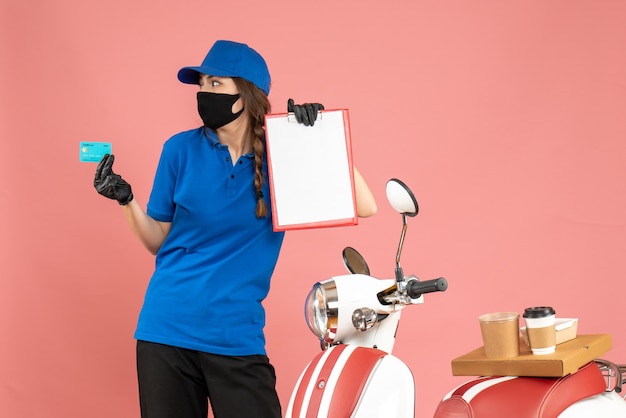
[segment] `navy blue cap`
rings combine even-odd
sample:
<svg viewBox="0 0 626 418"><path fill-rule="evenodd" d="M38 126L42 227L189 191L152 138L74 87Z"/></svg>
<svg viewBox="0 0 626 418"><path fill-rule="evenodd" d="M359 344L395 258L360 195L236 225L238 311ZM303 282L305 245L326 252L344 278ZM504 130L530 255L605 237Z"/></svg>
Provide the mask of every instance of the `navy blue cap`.
<svg viewBox="0 0 626 418"><path fill-rule="evenodd" d="M217 40L211 48L200 66L191 66L182 68L178 73L178 79L182 82L188 84L198 84L199 80L199 73L219 77L239 77L251 82L268 95L270 90L271 79L266 62L260 54L246 44L223 40Z"/></svg>

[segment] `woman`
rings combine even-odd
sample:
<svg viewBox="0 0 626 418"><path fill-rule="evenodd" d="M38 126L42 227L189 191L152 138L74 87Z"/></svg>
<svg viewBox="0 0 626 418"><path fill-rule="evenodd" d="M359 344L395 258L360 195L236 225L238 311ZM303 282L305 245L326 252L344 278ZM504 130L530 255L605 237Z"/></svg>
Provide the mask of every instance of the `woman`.
<svg viewBox="0 0 626 418"><path fill-rule="evenodd" d="M114 156L105 156L97 168L94 184L99 193L121 203L130 227L143 244L156 258L156 267L148 287L135 334L141 411L143 418L207 417L209 399L215 417L282 417L276 390L274 370L266 355L263 331L265 316L262 302L267 295L284 234L273 230L268 205L269 193L264 145L264 117L269 111L270 76L264 59L247 45L229 41L216 41L201 66L181 68L177 77L183 83L200 85L197 108L205 126L175 135L164 144L146 213L134 199L130 185L112 171ZM363 178L355 171L358 216L371 216L377 211L375 201ZM295 105L299 115L316 112L320 104ZM300 121L308 125L314 123L314 119Z"/></svg>

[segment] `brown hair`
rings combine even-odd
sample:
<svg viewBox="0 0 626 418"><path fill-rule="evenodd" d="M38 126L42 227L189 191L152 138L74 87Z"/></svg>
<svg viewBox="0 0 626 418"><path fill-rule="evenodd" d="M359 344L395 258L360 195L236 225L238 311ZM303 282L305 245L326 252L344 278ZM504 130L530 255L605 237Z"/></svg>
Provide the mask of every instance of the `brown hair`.
<svg viewBox="0 0 626 418"><path fill-rule="evenodd" d="M256 191L257 203L255 212L258 219L268 216L268 208L263 196L262 188L263 184L263 155L265 151L265 142L264 119L265 115L270 113L271 107L267 95L252 83L244 79L235 77L233 79L238 89L240 96L243 100L245 108L248 114L250 122L246 136L246 141L252 144L254 152L255 167L254 186Z"/></svg>

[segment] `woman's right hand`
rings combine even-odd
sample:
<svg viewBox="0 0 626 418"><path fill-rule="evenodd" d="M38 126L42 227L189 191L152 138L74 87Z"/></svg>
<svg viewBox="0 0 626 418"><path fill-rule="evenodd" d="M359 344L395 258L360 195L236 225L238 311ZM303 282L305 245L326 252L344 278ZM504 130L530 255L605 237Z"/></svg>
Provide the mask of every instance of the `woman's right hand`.
<svg viewBox="0 0 626 418"><path fill-rule="evenodd" d="M133 200L133 195L131 186L119 175L113 172L112 167L115 159L114 155L105 154L105 155L98 165L96 171L94 181L94 186L98 193L110 199L117 200L120 205L126 205Z"/></svg>

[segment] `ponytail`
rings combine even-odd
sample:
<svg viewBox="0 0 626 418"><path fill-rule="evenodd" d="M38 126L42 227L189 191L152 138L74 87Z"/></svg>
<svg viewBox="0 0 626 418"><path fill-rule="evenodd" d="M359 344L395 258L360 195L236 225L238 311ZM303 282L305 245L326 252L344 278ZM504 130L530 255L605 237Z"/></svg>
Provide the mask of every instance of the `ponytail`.
<svg viewBox="0 0 626 418"><path fill-rule="evenodd" d="M246 140L252 142L254 157L254 168L255 172L253 185L257 202L255 213L258 218L263 218L268 216L268 207L263 194L263 186L264 182L263 169L263 165L265 149L265 138L264 121L265 115L270 112L271 106L266 94L252 83L241 78L233 78L248 114L250 123Z"/></svg>

